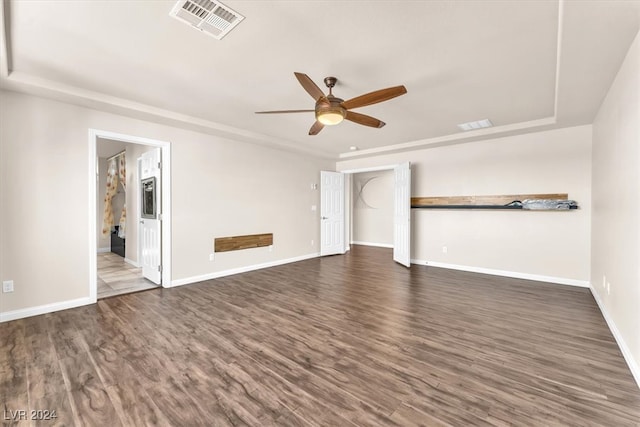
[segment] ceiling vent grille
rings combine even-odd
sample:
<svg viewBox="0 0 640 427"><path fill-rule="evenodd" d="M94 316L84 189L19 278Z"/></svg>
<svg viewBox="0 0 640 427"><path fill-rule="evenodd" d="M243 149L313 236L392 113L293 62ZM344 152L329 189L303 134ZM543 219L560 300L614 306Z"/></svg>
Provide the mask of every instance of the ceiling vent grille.
<svg viewBox="0 0 640 427"><path fill-rule="evenodd" d="M182 21L203 32L217 39L221 39L240 23L245 18L239 14L220 2L208 0L179 0L170 12L170 16Z"/></svg>
<svg viewBox="0 0 640 427"><path fill-rule="evenodd" d="M479 129L491 127L493 126L492 122L488 119L485 119L481 120L459 124L457 125L461 130L466 131L474 130Z"/></svg>

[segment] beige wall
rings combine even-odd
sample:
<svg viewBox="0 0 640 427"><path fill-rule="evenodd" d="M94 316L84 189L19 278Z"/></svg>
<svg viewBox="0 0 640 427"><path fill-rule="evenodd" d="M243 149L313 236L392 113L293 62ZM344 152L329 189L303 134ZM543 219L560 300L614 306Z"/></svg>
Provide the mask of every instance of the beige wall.
<svg viewBox="0 0 640 427"><path fill-rule="evenodd" d="M2 270L0 280L14 280L14 292L1 294L0 307L1 312L75 299L88 296L88 253L89 249L88 194L88 169L87 130L75 125L85 120L78 110L59 103L51 103L42 99L2 92L0 96L1 110L0 145L1 161L0 168L11 180L3 180L0 191L4 216L1 226L3 233ZM95 232L92 224L91 233Z"/></svg>
<svg viewBox="0 0 640 427"><path fill-rule="evenodd" d="M392 170L352 174L352 204L353 208L352 219L352 242L363 242L382 245L393 245L393 227L394 175Z"/></svg>
<svg viewBox="0 0 640 427"><path fill-rule="evenodd" d="M412 210L412 259L468 267L490 269L581 282L586 285L589 279L591 191L591 126L576 127L495 139L469 144L464 144L337 162L338 171L395 164L409 160L412 165L412 196L446 196L541 193L568 193L569 197L578 201L581 209L569 212L488 211L478 210ZM442 246L447 246L447 253L443 253Z"/></svg>
<svg viewBox="0 0 640 427"><path fill-rule="evenodd" d="M637 380L640 384L640 106L640 34L631 46L626 58L599 111L593 125L593 177L592 182L593 212L591 273L593 290L603 306L603 310L618 331L627 348L627 359L632 358Z"/></svg>
<svg viewBox="0 0 640 427"><path fill-rule="evenodd" d="M89 233L95 233L95 225L89 221L89 180L88 129L92 128L172 142L172 154L173 280L181 279L317 253L319 236L318 212L311 212L311 204L319 205L319 190L310 190L310 183L319 183L319 170L334 168L332 163L304 156L125 117L13 92L3 92L0 96L1 109L0 156L2 175L0 198L2 202L2 252L0 280L15 280L15 292L1 295L0 313L89 297ZM209 261L215 236L274 232L274 251L262 248L218 254L213 262Z"/></svg>

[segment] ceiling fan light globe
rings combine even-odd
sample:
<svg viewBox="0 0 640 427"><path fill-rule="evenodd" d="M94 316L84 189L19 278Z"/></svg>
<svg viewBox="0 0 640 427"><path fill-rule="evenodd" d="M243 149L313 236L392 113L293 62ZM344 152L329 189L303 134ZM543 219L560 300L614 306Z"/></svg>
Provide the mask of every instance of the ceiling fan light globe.
<svg viewBox="0 0 640 427"><path fill-rule="evenodd" d="M327 111L329 112L322 112L318 113L316 117L318 121L324 125L328 125L329 126L338 124L344 120L344 115L338 112Z"/></svg>

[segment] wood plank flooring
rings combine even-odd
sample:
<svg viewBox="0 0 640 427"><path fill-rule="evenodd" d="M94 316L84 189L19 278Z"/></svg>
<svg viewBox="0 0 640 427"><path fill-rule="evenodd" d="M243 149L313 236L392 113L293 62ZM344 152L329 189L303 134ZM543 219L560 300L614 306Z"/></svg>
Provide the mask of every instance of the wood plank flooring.
<svg viewBox="0 0 640 427"><path fill-rule="evenodd" d="M248 425L255 426L548 426L640 426L640 393L588 289L584 289L419 266L408 269L393 263L388 249L354 246L348 255L320 258L171 289L159 289L101 300L96 305L0 324L0 396L6 425L29 425L30 421L13 422L6 419L17 410L56 410L57 420L32 425L123 426L145 425L206 426Z"/></svg>

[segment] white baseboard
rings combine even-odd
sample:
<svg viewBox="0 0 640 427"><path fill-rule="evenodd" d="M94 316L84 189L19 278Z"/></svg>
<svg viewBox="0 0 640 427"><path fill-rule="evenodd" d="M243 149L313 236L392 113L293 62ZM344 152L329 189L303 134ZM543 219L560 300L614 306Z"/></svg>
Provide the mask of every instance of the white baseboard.
<svg viewBox="0 0 640 427"><path fill-rule="evenodd" d="M42 305L40 306L32 307L0 313L0 323L19 319L68 309L91 304L97 302L89 297Z"/></svg>
<svg viewBox="0 0 640 427"><path fill-rule="evenodd" d="M597 292L593 289L593 285L590 283L590 290L609 328L616 341L631 372L639 388L640 388L640 363L634 359L630 350L619 331L612 318L611 318L606 310L604 305Z"/></svg>
<svg viewBox="0 0 640 427"><path fill-rule="evenodd" d="M309 254L291 258L279 260L232 269L220 271L203 275L190 277L181 279L172 280L171 285L173 287L180 286L213 279L237 274L262 269L282 265L314 258L319 257L320 253L312 253Z"/></svg>
<svg viewBox="0 0 640 427"><path fill-rule="evenodd" d="M393 248L393 244L376 243L372 242L356 241L352 241L351 244L369 246L376 247L389 248Z"/></svg>
<svg viewBox="0 0 640 427"><path fill-rule="evenodd" d="M137 268L139 268L142 266L137 262L127 258L124 258L124 261L129 264Z"/></svg>
<svg viewBox="0 0 640 427"><path fill-rule="evenodd" d="M97 253L107 253L111 251L111 249L112 248L108 247L97 248Z"/></svg>
<svg viewBox="0 0 640 427"><path fill-rule="evenodd" d="M591 284L587 281L573 279L540 275L508 271L493 269L478 267L467 266L452 264L415 259L411 259L411 264L425 265L442 268L479 273L514 278L530 280L571 286L584 287L588 288Z"/></svg>

